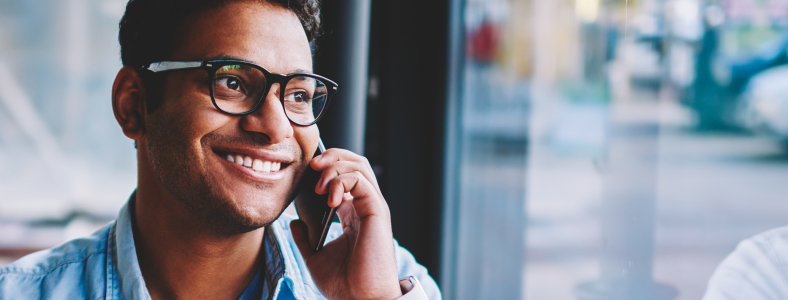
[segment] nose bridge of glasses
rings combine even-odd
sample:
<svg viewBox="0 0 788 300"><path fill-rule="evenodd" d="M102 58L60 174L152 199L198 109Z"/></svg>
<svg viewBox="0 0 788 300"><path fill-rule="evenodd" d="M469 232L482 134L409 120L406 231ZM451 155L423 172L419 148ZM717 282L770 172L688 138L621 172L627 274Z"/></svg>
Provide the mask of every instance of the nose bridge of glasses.
<svg viewBox="0 0 788 300"><path fill-rule="evenodd" d="M280 95L281 86L279 82L273 82L268 88L268 90L264 96L260 100L257 111L266 111L270 108L265 108L268 106L273 106L276 108L273 110L283 113L287 117L283 106L281 102Z"/></svg>
<svg viewBox="0 0 788 300"><path fill-rule="evenodd" d="M280 97L282 87L287 84L287 77L281 74L273 73L269 73L266 78L269 82L269 89L268 93L278 98Z"/></svg>
<svg viewBox="0 0 788 300"><path fill-rule="evenodd" d="M267 94L265 96L266 98L272 96L279 100L280 96L281 85L279 81L275 81L270 84Z"/></svg>

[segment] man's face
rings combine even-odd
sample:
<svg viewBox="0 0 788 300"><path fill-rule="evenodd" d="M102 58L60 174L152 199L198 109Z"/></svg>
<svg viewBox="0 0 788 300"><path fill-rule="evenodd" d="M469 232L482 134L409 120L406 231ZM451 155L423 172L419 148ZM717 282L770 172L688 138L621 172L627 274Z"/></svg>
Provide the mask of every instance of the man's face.
<svg viewBox="0 0 788 300"><path fill-rule="evenodd" d="M317 147L319 133L316 126L300 127L289 122L278 98L279 85L275 84L258 110L247 116L231 116L218 111L211 102L208 74L203 70L174 71L167 75L162 105L145 118L146 133L144 137L152 168L166 189L192 214L210 224L219 232L238 233L255 229L270 223L278 217L293 197L296 182ZM296 15L283 7L255 2L237 2L199 13L182 24L171 59L184 61L235 58L255 63L272 72L286 74L301 71L311 71L312 61L307 37ZM273 172L260 172L226 160L228 155L281 164L281 170Z"/></svg>

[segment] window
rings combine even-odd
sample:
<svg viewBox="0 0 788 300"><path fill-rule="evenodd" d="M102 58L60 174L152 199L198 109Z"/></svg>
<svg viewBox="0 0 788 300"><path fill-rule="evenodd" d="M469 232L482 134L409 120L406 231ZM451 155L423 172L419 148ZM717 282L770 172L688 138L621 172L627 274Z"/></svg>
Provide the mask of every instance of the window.
<svg viewBox="0 0 788 300"><path fill-rule="evenodd" d="M136 182L136 164L133 143L123 136L113 117L110 98L112 83L120 64L117 42L117 25L125 8L125 0L37 0L33 1L0 1L0 195L0 264L4 264L16 257L32 250L51 247L72 238L88 234L112 219L133 190Z"/></svg>
<svg viewBox="0 0 788 300"><path fill-rule="evenodd" d="M783 1L721 1L681 0L656 1L546 0L464 0L458 14L463 27L455 69L460 70L453 88L448 154L455 157L446 170L444 269L444 294L450 299L583 299L616 294L635 299L643 295L658 295L663 299L700 299L716 266L743 239L772 228L788 225L785 218L788 171L785 143L788 132L785 97L788 9Z"/></svg>

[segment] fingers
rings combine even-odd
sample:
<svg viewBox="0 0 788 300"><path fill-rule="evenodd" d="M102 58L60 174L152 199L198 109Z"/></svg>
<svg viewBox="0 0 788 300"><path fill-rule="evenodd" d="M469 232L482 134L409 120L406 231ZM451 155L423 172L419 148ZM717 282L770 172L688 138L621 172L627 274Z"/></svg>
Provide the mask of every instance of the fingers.
<svg viewBox="0 0 788 300"><path fill-rule="evenodd" d="M334 148L326 151L322 154L312 159L310 163L311 167L318 171L323 171L323 176L316 187L316 191L320 194L326 193L326 188L328 184L332 179L340 174L356 171L361 172L368 181L374 186L376 190L380 191L374 172L373 172L368 160L364 157L347 150Z"/></svg>
<svg viewBox="0 0 788 300"><path fill-rule="evenodd" d="M330 164L334 162L342 160L349 161L365 161L366 163L366 158L346 149L333 148L327 150L320 155L313 158L311 163L313 168L317 169L319 168L321 169Z"/></svg>
<svg viewBox="0 0 788 300"><path fill-rule="evenodd" d="M308 229L306 225L303 221L297 219L291 221L290 226L292 235L296 244L299 249L302 256L307 263L310 258L315 252L310 244L308 236Z"/></svg>
<svg viewBox="0 0 788 300"><path fill-rule="evenodd" d="M314 190L319 194L329 194L328 203L329 207L337 207L344 202L352 202L356 217L362 219L374 215L385 215L389 220L388 207L384 200L373 171L367 159L348 150L334 148L326 151L309 162L313 169L321 172L321 177Z"/></svg>
<svg viewBox="0 0 788 300"><path fill-rule="evenodd" d="M383 199L379 195L377 190L364 176L361 172L355 171L356 172L347 173L336 176L329 182L328 191L329 192L328 203L329 207L337 207L345 201L352 202L356 215L360 220L373 215L379 215L388 217L388 211ZM349 193L351 197L346 197L346 193Z"/></svg>
<svg viewBox="0 0 788 300"><path fill-rule="evenodd" d="M369 167L358 161L336 161L325 167L322 171L321 178L318 182L315 188L315 192L319 194L324 194L328 192L328 185L333 179L342 174L358 172L363 176L365 180L371 183L377 182L374 175ZM373 186L379 194L380 192L379 188L373 184Z"/></svg>
<svg viewBox="0 0 788 300"><path fill-rule="evenodd" d="M366 197L369 196L369 188L364 188L363 183L367 180L360 180L364 177L358 172L352 172L335 176L329 183L328 189L329 193L328 205L331 207L338 207L345 199L345 194L348 193L354 198Z"/></svg>

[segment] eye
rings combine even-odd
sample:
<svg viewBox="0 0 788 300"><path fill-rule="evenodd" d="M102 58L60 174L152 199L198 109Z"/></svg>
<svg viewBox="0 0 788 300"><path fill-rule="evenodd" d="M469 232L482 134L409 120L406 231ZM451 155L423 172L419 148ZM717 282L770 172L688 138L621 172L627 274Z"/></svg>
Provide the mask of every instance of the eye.
<svg viewBox="0 0 788 300"><path fill-rule="evenodd" d="M241 88L241 84L239 80L237 78L231 77L226 77L222 78L218 78L217 83L221 86L231 90L238 90Z"/></svg>
<svg viewBox="0 0 788 300"><path fill-rule="evenodd" d="M301 91L299 92L294 92L287 95L285 101L291 101L300 103L301 102L306 102L310 101L309 96L306 92Z"/></svg>

